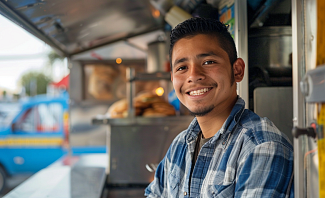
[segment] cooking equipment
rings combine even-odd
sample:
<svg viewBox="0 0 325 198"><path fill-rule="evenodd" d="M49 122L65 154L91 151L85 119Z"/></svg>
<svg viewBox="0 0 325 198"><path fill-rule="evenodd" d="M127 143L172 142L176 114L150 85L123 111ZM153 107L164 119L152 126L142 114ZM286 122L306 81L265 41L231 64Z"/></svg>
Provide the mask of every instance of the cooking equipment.
<svg viewBox="0 0 325 198"><path fill-rule="evenodd" d="M291 27L285 26L269 26L271 27L254 28L250 29L249 34L249 44L248 48L249 52L249 68L258 67L267 71L268 71L269 75L278 77L285 76L291 76L292 65L291 61L292 47L292 42L291 33L292 35Z"/></svg>

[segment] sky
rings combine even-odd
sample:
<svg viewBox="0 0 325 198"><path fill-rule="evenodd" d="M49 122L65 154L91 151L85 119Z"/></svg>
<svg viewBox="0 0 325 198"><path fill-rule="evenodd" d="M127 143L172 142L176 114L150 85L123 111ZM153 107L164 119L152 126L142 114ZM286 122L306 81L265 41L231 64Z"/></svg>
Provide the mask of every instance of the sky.
<svg viewBox="0 0 325 198"><path fill-rule="evenodd" d="M42 41L35 37L19 26L4 17L5 16L0 15L0 90L6 90L13 93L19 93L21 89L18 82L21 76L26 72L32 70L36 70L40 71L48 63L47 54L52 50L49 46ZM53 81L59 81L63 76L67 74L66 68L63 68L63 62L59 63L55 63L53 67L53 72L51 73Z"/></svg>

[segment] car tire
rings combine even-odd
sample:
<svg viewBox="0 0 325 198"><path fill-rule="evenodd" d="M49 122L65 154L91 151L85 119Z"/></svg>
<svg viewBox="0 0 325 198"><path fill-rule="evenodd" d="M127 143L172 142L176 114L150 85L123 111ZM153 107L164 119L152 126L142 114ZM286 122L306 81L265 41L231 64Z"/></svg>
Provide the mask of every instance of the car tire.
<svg viewBox="0 0 325 198"><path fill-rule="evenodd" d="M0 165L0 194L3 194L6 188L7 180L7 176L5 171Z"/></svg>

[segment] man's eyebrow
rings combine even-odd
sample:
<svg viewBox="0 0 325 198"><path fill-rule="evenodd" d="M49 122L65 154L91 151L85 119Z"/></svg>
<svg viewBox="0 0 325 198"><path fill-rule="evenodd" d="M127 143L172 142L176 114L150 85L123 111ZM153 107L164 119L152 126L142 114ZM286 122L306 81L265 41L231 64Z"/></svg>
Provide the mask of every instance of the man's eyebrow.
<svg viewBox="0 0 325 198"><path fill-rule="evenodd" d="M188 58L180 58L182 59L177 59L175 60L173 65L174 65L184 62L188 60Z"/></svg>
<svg viewBox="0 0 325 198"><path fill-rule="evenodd" d="M218 55L215 53L211 51L211 52L204 53L196 55L197 58L203 58L209 56L215 56L220 57L220 55ZM182 59L177 59L175 60L173 65L175 65L183 62L188 61L188 58L180 58Z"/></svg>
<svg viewBox="0 0 325 198"><path fill-rule="evenodd" d="M196 55L197 58L203 58L209 56L218 56L218 57L220 56L216 54L213 52L206 52L208 53L204 53Z"/></svg>

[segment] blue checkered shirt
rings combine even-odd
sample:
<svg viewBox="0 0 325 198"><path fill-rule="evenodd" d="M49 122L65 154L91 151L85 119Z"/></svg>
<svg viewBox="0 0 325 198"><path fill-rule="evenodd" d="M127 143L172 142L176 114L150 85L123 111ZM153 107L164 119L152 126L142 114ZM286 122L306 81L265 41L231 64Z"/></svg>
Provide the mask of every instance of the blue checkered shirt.
<svg viewBox="0 0 325 198"><path fill-rule="evenodd" d="M251 111L244 108L246 103L239 97L229 116L219 131L206 143L202 147L200 151L193 171L191 181L189 178L193 155L198 134L201 129L195 117L188 129L179 134L173 141L166 155L157 168L154 180L145 190L145 196L150 197L162 197L175 198L186 197L219 198L223 197L227 198L232 197L265 197L269 198L294 197L293 180L293 148L289 140L284 134L279 131L269 119L260 117Z"/></svg>

